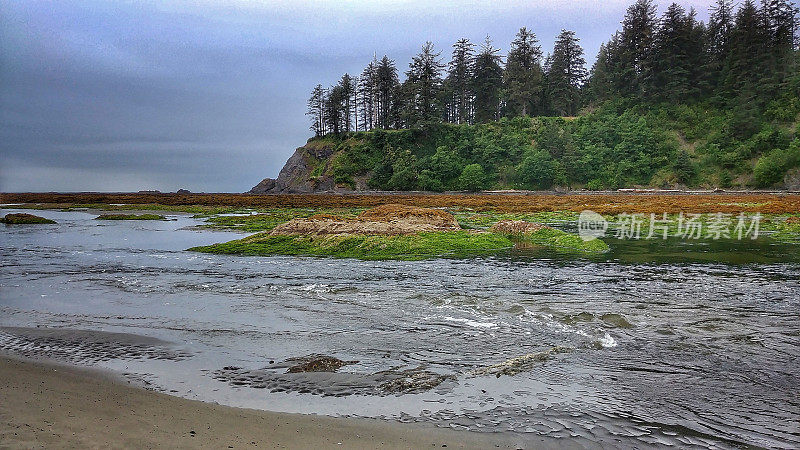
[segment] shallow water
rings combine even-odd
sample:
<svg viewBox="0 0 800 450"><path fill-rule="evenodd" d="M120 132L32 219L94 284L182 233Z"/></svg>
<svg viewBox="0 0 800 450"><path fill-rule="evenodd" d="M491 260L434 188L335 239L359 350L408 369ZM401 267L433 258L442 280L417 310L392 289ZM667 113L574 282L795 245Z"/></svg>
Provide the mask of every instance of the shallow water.
<svg viewBox="0 0 800 450"><path fill-rule="evenodd" d="M269 410L392 418L474 430L560 438L570 442L623 447L663 444L706 447L756 446L793 447L800 445L800 262L798 245L773 245L765 240L750 242L611 241L612 253L595 258L570 259L545 251L508 252L493 257L406 262L383 262L285 257L239 257L190 253L183 249L242 237L237 233L189 229L200 222L185 215L170 215L171 221L95 221L91 212L38 211L60 224L0 227L0 327L45 327L125 333L166 341L140 341L107 334L42 333L16 328L0 328L0 349L6 352L113 369L156 389L191 398ZM325 354L356 362L333 374L287 374L280 361L310 354Z"/></svg>

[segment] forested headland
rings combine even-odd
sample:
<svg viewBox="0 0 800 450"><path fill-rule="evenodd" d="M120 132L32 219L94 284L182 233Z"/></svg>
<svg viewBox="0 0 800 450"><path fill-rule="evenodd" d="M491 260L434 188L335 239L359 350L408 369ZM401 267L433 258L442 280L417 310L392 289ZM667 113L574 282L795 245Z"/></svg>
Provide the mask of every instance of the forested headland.
<svg viewBox="0 0 800 450"><path fill-rule="evenodd" d="M307 106L314 136L309 142L308 177L312 182L327 177L337 185L387 190L446 190L587 188L608 189L635 186L674 187L795 187L800 185L800 56L798 52L798 8L788 0L745 1L736 7L730 0L717 0L707 24L696 19L696 12L673 2L661 16L652 0L639 0L628 8L620 29L600 47L595 63L588 68L577 31L562 30L552 50L543 50L533 29L521 28L505 54L487 37L479 46L463 38L454 43L448 59L428 41L403 71L388 55L371 60L360 74L344 74L334 87L315 86Z"/></svg>

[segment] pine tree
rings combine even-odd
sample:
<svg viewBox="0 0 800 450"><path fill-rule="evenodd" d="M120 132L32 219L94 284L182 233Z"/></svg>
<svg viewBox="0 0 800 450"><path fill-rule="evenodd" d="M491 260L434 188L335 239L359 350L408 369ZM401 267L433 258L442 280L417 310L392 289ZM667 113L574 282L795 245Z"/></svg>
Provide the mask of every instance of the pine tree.
<svg viewBox="0 0 800 450"><path fill-rule="evenodd" d="M385 56L379 61L376 70L376 95L377 120L376 127L385 129L389 129L394 121L393 112L393 104L395 100L393 97L397 90L399 82L397 71L394 61Z"/></svg>
<svg viewBox="0 0 800 450"><path fill-rule="evenodd" d="M541 66L542 50L534 33L524 27L519 30L508 54L504 75L504 84L508 115L513 116L541 113L541 99L543 79L543 74Z"/></svg>
<svg viewBox="0 0 800 450"><path fill-rule="evenodd" d="M471 82L473 74L474 45L468 39L462 38L457 41L453 46L452 58L449 64L448 75L446 81L449 94L448 98L449 108L448 118L451 123L472 123L472 104L474 95Z"/></svg>
<svg viewBox="0 0 800 450"><path fill-rule="evenodd" d="M356 87L352 78L349 74L345 73L340 80L339 84L343 98L342 104L342 108L344 131L348 132L352 130L352 116L354 106L353 99Z"/></svg>
<svg viewBox="0 0 800 450"><path fill-rule="evenodd" d="M620 68L624 71L618 76L622 82L620 95L649 95L652 74L653 50L653 45L656 28L656 8L652 0L639 0L627 9L626 15L622 23L623 27L620 37Z"/></svg>
<svg viewBox="0 0 800 450"><path fill-rule="evenodd" d="M607 43L601 45L595 62L591 70L591 74L587 85L588 97L595 101L604 101L619 96L623 85L622 75L624 71L622 67L620 39L620 33L617 31Z"/></svg>
<svg viewBox="0 0 800 450"><path fill-rule="evenodd" d="M716 89L720 82L720 76L726 59L731 49L731 36L734 25L734 17L733 6L730 0L717 0L716 6L712 7L707 30L708 57L704 67L712 88Z"/></svg>
<svg viewBox="0 0 800 450"><path fill-rule="evenodd" d="M322 86L318 84L313 90L312 94L307 103L308 107L306 114L307 115L311 116L312 124L309 129L314 132L316 137L322 136L326 133L325 122L325 114L324 116L326 102L325 91Z"/></svg>
<svg viewBox="0 0 800 450"><path fill-rule="evenodd" d="M377 85L377 59L374 57L364 70L359 78L359 82L358 89L361 102L360 108L362 116L362 125L364 130L370 130L374 128L376 121Z"/></svg>
<svg viewBox="0 0 800 450"><path fill-rule="evenodd" d="M764 50L764 43L769 41L762 17L752 0L747 0L736 13L735 24L731 34L730 51L726 59L724 70L724 88L729 97L739 96L738 104L741 100L756 101L760 94L766 87L763 81L770 77L767 61L768 50Z"/></svg>
<svg viewBox="0 0 800 450"><path fill-rule="evenodd" d="M501 58L499 54L499 49L493 47L490 37L487 37L474 61L474 71L472 83L475 95L474 104L474 121L480 123L484 123L498 119L500 101L500 91L502 87L502 75Z"/></svg>
<svg viewBox="0 0 800 450"><path fill-rule="evenodd" d="M325 104L325 118L328 131L338 135L342 133L345 129L345 108L346 94L343 88L340 84L338 84L329 90Z"/></svg>
<svg viewBox="0 0 800 450"><path fill-rule="evenodd" d="M702 31L698 32L698 24L694 18L695 14L693 10L688 14L678 3L672 3L666 11L661 20L654 41L653 54L654 58L652 66L653 72L652 82L653 96L675 102L679 102L698 96L700 92L700 73L697 69L704 61L703 35Z"/></svg>
<svg viewBox="0 0 800 450"><path fill-rule="evenodd" d="M435 52L432 42L426 42L419 54L413 57L406 75L404 98L407 103L407 109L405 119L406 124L410 127L422 127L440 120L440 115L438 101L442 85L441 73L445 66L440 61L441 53Z"/></svg>
<svg viewBox="0 0 800 450"><path fill-rule="evenodd" d="M560 116L575 116L580 106L580 91L587 75L583 50L579 44L579 40L573 31L562 30L556 41L548 74L549 95L552 108Z"/></svg>
<svg viewBox="0 0 800 450"><path fill-rule="evenodd" d="M769 49L769 53L765 56L768 71L772 73L771 85L773 93L777 88L782 87L794 68L794 51L796 47L798 23L797 15L800 10L788 0L763 0L761 11L764 31Z"/></svg>

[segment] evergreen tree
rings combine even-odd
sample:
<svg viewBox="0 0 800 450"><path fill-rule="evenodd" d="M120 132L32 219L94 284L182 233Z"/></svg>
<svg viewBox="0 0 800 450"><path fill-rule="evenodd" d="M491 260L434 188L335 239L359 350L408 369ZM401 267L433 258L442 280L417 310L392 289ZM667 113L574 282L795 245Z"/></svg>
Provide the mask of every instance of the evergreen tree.
<svg viewBox="0 0 800 450"><path fill-rule="evenodd" d="M326 133L325 120L325 108L326 102L325 91L322 86L318 84L313 90L312 94L307 103L308 107L306 114L307 115L311 116L312 124L309 129L314 132L316 137L322 136Z"/></svg>
<svg viewBox="0 0 800 450"><path fill-rule="evenodd" d="M442 85L441 73L445 66L441 63L440 58L441 53L435 52L432 42L426 42L419 54L413 57L406 75L406 80L404 84L404 98L406 102L406 114L404 118L408 127L421 127L438 121L440 117L438 101Z"/></svg>
<svg viewBox="0 0 800 450"><path fill-rule="evenodd" d="M656 28L656 8L652 0L639 0L627 9L626 15L622 23L623 27L620 37L620 68L623 72L618 75L622 84L619 88L623 96L632 95L644 95L649 94L652 74L653 46Z"/></svg>
<svg viewBox="0 0 800 450"><path fill-rule="evenodd" d="M352 121L354 104L353 100L355 93L356 86L353 79L349 74L345 73L341 79L339 84L343 98L342 104L342 108L344 131L348 132L352 130Z"/></svg>
<svg viewBox="0 0 800 450"><path fill-rule="evenodd" d="M620 49L620 33L617 31L607 43L601 45L595 62L592 68L590 77L587 88L589 98L595 101L604 101L619 96L623 83L622 76L623 70L621 66Z"/></svg>
<svg viewBox="0 0 800 450"><path fill-rule="evenodd" d="M535 34L524 27L519 30L508 54L503 78L509 116L526 115L541 113L541 100L543 77L541 65L542 51Z"/></svg>
<svg viewBox="0 0 800 450"><path fill-rule="evenodd" d="M770 51L765 57L768 65L767 69L773 74L771 82L773 90L783 86L785 82L794 69L794 51L796 47L798 23L797 15L799 10L793 3L787 0L762 0L762 9L761 9L764 31Z"/></svg>
<svg viewBox="0 0 800 450"><path fill-rule="evenodd" d="M362 116L362 125L364 130L370 130L374 128L376 121L377 87L377 69L378 63L376 58L374 57L364 70L359 78L358 90L361 104L359 106Z"/></svg>
<svg viewBox="0 0 800 450"><path fill-rule="evenodd" d="M727 56L723 73L725 93L730 97L738 96L737 104L743 101L757 101L760 92L768 88L764 81L771 78L767 65L768 49L764 48L769 39L765 25L762 17L752 0L747 0L736 13L735 24L731 34L730 51Z"/></svg>
<svg viewBox="0 0 800 450"><path fill-rule="evenodd" d="M453 46L452 58L449 64L447 80L446 78L448 97L448 117L450 122L455 123L472 123L472 104L474 95L472 89L474 46L468 39L462 38L457 41Z"/></svg>
<svg viewBox="0 0 800 450"><path fill-rule="evenodd" d="M698 24L694 17L694 11L688 14L678 3L671 3L661 20L655 39L653 52L654 60L652 66L653 70L652 85L654 89L653 93L655 97L678 102L697 97L700 92L700 73L697 69L704 62L703 47L703 33L698 31Z"/></svg>
<svg viewBox="0 0 800 450"><path fill-rule="evenodd" d="M391 128L394 121L393 108L395 101L394 94L397 92L399 83L397 70L394 61L385 56L379 62L376 69L376 102L377 118L376 127L386 129Z"/></svg>
<svg viewBox="0 0 800 450"><path fill-rule="evenodd" d="M587 76L585 65L584 53L574 32L567 30L562 30L556 41L548 74L549 95L552 108L560 116L575 116L580 106L580 90Z"/></svg>
<svg viewBox="0 0 800 450"><path fill-rule="evenodd" d="M708 55L704 68L712 88L716 88L720 82L720 75L726 59L731 49L731 36L734 25L734 14L731 0L717 0L716 6L712 7L707 30Z"/></svg>
<svg viewBox="0 0 800 450"><path fill-rule="evenodd" d="M340 84L338 84L329 90L325 104L325 118L327 129L328 131L338 135L345 131L345 110L346 94L343 88Z"/></svg>
<svg viewBox="0 0 800 450"><path fill-rule="evenodd" d="M472 83L475 95L474 104L474 121L480 123L484 123L498 119L500 101L500 91L502 87L502 75L501 58L499 54L499 49L493 47L491 40L488 35L474 61L474 71Z"/></svg>

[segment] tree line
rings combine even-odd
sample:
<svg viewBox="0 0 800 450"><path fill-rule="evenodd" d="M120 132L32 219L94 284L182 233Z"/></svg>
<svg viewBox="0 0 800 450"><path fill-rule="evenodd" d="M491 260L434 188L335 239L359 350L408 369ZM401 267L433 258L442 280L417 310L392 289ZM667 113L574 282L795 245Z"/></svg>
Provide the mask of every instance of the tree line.
<svg viewBox="0 0 800 450"><path fill-rule="evenodd" d="M708 24L698 21L694 9L688 10L673 2L659 18L653 0L637 0L627 11L620 30L601 46L593 67L587 71L583 48L574 31L561 30L551 53L545 56L534 32L524 27L520 29L504 58L488 36L479 47L467 39L459 39L452 47L450 61L445 64L441 53L428 41L412 59L402 82L395 61L386 56L373 58L359 76L344 74L337 84L326 89L321 84L315 87L308 102L308 114L312 121L311 130L318 136L376 129L422 129L440 123L473 124L523 116L575 116L585 106L615 99L633 99L641 101L684 103L710 100L721 106L729 105L752 112L760 109L781 90L791 75L797 72L798 9L790 0L746 0L736 10L731 0L718 0L712 8Z"/></svg>

